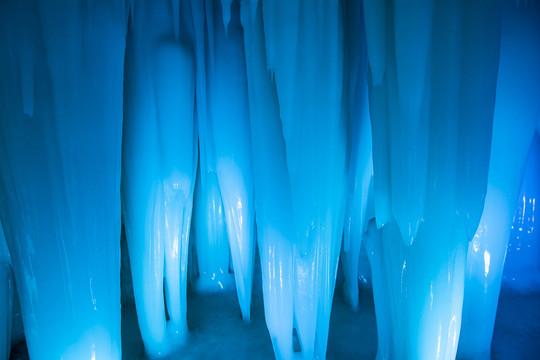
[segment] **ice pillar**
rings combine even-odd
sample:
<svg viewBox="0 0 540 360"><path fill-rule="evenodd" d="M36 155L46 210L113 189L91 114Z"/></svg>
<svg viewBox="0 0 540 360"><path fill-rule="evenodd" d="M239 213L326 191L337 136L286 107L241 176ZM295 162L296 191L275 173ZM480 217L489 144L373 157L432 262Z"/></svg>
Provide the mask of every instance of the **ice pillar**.
<svg viewBox="0 0 540 360"><path fill-rule="evenodd" d="M504 0L502 4L500 62L497 85L497 94L494 118L492 146L485 208L477 231L469 246L467 265L462 333L458 357L478 359L490 357L491 344L505 255L528 152L540 118L540 105L538 98L540 89L540 4L535 2Z"/></svg>
<svg viewBox="0 0 540 360"><path fill-rule="evenodd" d="M103 1L3 1L0 6L0 100L0 214L10 252L20 300L28 349L31 359L121 359L120 319L120 190L120 158L122 123L122 82L127 16L124 2Z"/></svg>
<svg viewBox="0 0 540 360"><path fill-rule="evenodd" d="M342 235L345 203L347 134L342 101L343 75L343 34L341 4L335 1L254 1L241 2L241 16L244 32L250 111L251 140L253 152L253 166L257 213L258 240L262 272L266 322L272 339L275 354L278 359L291 359L293 355L292 342L293 326L298 336L303 359L325 358L331 307Z"/></svg>
<svg viewBox="0 0 540 360"><path fill-rule="evenodd" d="M483 208L486 189L498 60L500 10L497 3L488 0L445 2L427 0L409 1L396 0L378 1L364 1L369 68L370 112L372 119L375 205L376 222L372 222L366 244L372 268L374 293L379 335L378 358L423 359L451 359L456 356L461 320L465 264L468 241L476 229Z"/></svg>
<svg viewBox="0 0 540 360"><path fill-rule="evenodd" d="M189 238L197 161L196 130L194 117L195 101L194 59L191 44L188 40L190 12L183 1L181 8L175 1L153 1L135 0L131 9L130 29L128 34L125 66L124 125L122 169L122 206L132 274L134 295L139 325L146 352L151 357L165 356L182 343L187 331L186 312L186 294Z"/></svg>

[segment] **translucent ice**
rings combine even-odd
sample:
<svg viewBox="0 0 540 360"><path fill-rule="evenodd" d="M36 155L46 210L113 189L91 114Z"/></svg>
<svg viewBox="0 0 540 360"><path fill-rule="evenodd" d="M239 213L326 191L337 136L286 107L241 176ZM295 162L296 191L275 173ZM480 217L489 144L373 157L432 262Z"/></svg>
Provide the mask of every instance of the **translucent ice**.
<svg viewBox="0 0 540 360"><path fill-rule="evenodd" d="M540 2L518 2L511 0L504 0L502 4L500 62L497 85L497 95L494 118L493 135L486 201L478 229L469 246L467 266L462 333L460 340L459 357L466 358L489 358L505 254L528 153L540 116L540 104L537 99L540 91Z"/></svg>
<svg viewBox="0 0 540 360"><path fill-rule="evenodd" d="M186 294L189 239L197 162L196 131L194 114L195 104L195 69L193 51L186 37L188 21L184 18L192 18L188 8L180 7L181 13L172 12L174 2L159 2L136 0L131 10L131 19L127 42L125 73L124 113L125 117L123 140L122 185L123 215L130 258L134 294L140 330L147 354L153 357L162 356L170 352L182 342L187 331L186 314ZM179 28L176 35L176 23Z"/></svg>
<svg viewBox="0 0 540 360"><path fill-rule="evenodd" d="M363 234L366 226L368 197L373 171L371 132L369 117L369 104L367 86L367 58L362 1L343 1L345 48L345 72L349 75L344 78L344 94L349 132L352 138L350 142L347 187L347 202L345 216L344 236L341 257L345 279L344 292L346 299L354 309L358 306L358 282L359 258Z"/></svg>
<svg viewBox="0 0 540 360"><path fill-rule="evenodd" d="M342 235L345 204L347 134L346 119L342 106L343 70L343 33L341 5L334 1L309 2L267 1L242 1L241 14L244 35L250 108L251 141L253 152L256 201L259 251L261 258L266 318L276 357L280 359L292 359L292 341L293 325L297 332L304 359L325 358L330 313Z"/></svg>
<svg viewBox="0 0 540 360"><path fill-rule="evenodd" d="M2 1L0 7L0 89L0 214L11 256L22 312L27 346L31 359L84 359L96 358L119 359L121 355L120 320L120 246L120 158L122 123L122 81L127 18L124 2L90 1L23 0L19 1Z"/></svg>
<svg viewBox="0 0 540 360"><path fill-rule="evenodd" d="M486 191L499 45L499 9L496 3L484 0L464 2L410 1L386 1L385 6L368 1L364 2L369 69L370 110L373 132L374 187L376 222L371 222L366 243L372 269L374 294L379 336L378 358L450 359L455 357L460 328L467 243L477 226ZM372 20L380 17L387 26L384 32Z"/></svg>
<svg viewBox="0 0 540 360"><path fill-rule="evenodd" d="M238 2L211 0L206 2L207 50L205 67L200 70L206 71L206 119L199 114L199 123L204 122L200 135L205 137L204 141L205 147L201 149L201 171L208 169L201 180L203 184L213 180L208 177L217 175L225 219L238 296L243 318L249 321L251 300L254 257L255 253L254 232L254 200L251 164L251 151L247 86L243 34L240 22L240 10Z"/></svg>
<svg viewBox="0 0 540 360"><path fill-rule="evenodd" d="M540 288L540 241L538 229L538 210L537 199L540 199L540 183L538 180L540 177L540 137L535 134L529 153L520 193L518 197L518 204L513 219L504 267L503 282L505 285L521 291L530 291Z"/></svg>

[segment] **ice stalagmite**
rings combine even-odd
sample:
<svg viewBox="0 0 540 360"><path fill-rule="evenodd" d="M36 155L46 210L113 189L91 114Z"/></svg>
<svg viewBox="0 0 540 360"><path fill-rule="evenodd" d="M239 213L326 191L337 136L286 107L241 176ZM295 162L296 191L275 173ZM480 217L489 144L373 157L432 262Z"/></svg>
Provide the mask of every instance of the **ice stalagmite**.
<svg viewBox="0 0 540 360"><path fill-rule="evenodd" d="M345 65L345 73L349 74L345 79L344 94L349 133L352 138L350 141L347 188L347 202L345 216L344 234L341 257L345 279L344 288L345 297L354 309L358 306L358 282L359 260L362 238L366 226L368 197L373 171L371 133L367 84L367 58L362 1L342 1L343 6L345 35L345 52L346 56Z"/></svg>
<svg viewBox="0 0 540 360"><path fill-rule="evenodd" d="M1 222L0 223L0 359L8 359L10 354L11 344L12 321L13 303L13 293L14 289L13 276L10 257L5 238Z"/></svg>
<svg viewBox="0 0 540 360"><path fill-rule="evenodd" d="M223 204L223 213L215 216L218 221L221 214L226 219L226 231L230 249L239 302L243 318L249 321L251 300L254 257L255 253L254 232L254 209L253 178L251 166L251 153L248 100L243 35L239 15L239 2L209 0L205 2L206 29L207 35L204 59L204 64L198 59L198 71L206 71L206 97L203 101L206 106L205 112L199 114L201 154L201 188L209 197L210 191L217 191ZM219 256L220 248L215 247L213 251ZM218 227L216 221L212 227ZM220 185L217 190L214 185ZM209 213L216 212L210 209Z"/></svg>
<svg viewBox="0 0 540 360"><path fill-rule="evenodd" d="M291 359L293 354L292 343L293 326L296 330L302 350L301 356L306 359L325 358L330 314L342 234L345 203L347 134L345 118L342 107L343 67L343 35L341 5L334 1L248 1L241 2L241 16L244 33L250 109L251 140L253 152L254 178L259 251L261 258L266 321L272 340L276 357L280 359Z"/></svg>
<svg viewBox="0 0 540 360"><path fill-rule="evenodd" d="M540 119L540 107L538 97L540 90L540 8L539 2L504 0L502 4L500 62L497 85L497 93L493 127L493 135L486 201L479 226L469 246L467 264L462 333L460 340L459 357L466 358L489 358L505 254L529 149Z"/></svg>
<svg viewBox="0 0 540 360"><path fill-rule="evenodd" d="M372 269L374 295L379 337L378 358L423 359L453 359L456 354L461 322L465 264L468 243L478 224L486 190L498 61L500 8L497 3L483 0L450 2L389 0L381 2L364 1L369 67L370 110L373 133L374 187L376 221L371 223L366 241ZM384 29L372 19L379 19L387 25Z"/></svg>
<svg viewBox="0 0 540 360"><path fill-rule="evenodd" d="M25 1L3 1L0 6L0 111L0 214L11 256L22 312L27 346L31 359L121 359L120 319L120 159L122 124L122 81L127 17L124 3L104 1Z"/></svg>
<svg viewBox="0 0 540 360"><path fill-rule="evenodd" d="M147 354L152 357L163 356L175 349L184 339L187 331L186 314L186 294L189 239L197 162L196 131L194 116L195 102L195 91L194 58L190 42L186 39L189 32L188 21L191 17L189 9L168 1L159 2L136 0L132 6L126 53L125 76L122 182L123 215L129 252L137 314L142 337Z"/></svg>

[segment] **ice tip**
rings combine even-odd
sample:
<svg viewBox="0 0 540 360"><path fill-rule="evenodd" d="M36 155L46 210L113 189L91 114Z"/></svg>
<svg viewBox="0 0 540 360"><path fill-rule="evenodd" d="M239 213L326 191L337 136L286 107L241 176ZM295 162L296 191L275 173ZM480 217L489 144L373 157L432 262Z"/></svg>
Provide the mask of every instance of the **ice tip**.
<svg viewBox="0 0 540 360"><path fill-rule="evenodd" d="M227 38L228 36L228 29L231 18L231 8L233 0L221 0L222 7L222 11L223 25L225 30L225 34Z"/></svg>

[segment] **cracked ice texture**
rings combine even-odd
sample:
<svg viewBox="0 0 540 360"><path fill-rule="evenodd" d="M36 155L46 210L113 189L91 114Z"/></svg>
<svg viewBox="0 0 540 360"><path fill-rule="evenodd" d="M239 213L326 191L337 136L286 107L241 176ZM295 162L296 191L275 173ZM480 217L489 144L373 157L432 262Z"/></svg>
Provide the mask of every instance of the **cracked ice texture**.
<svg viewBox="0 0 540 360"><path fill-rule="evenodd" d="M450 359L455 357L461 322L465 264L468 242L475 231L483 208L486 189L498 60L500 11L498 3L486 0L447 2L425 0L406 1L400 0L378 1L366 0L364 4L369 65L370 110L373 131L374 191L376 221L371 223L366 245L370 259L379 337L378 358Z"/></svg>
<svg viewBox="0 0 540 360"><path fill-rule="evenodd" d="M187 331L186 314L186 294L189 238L197 161L196 130L194 117L195 93L194 57L189 38L191 15L189 4L165 1L159 2L135 0L131 8L130 30L128 34L126 56L124 106L125 113L123 141L122 183L123 215L132 273L134 294L139 325L146 353L152 357L164 356L182 344Z"/></svg>
<svg viewBox="0 0 540 360"><path fill-rule="evenodd" d="M512 223L529 150L535 133L540 129L540 105L538 98L540 91L540 4L536 2L518 2L511 0L503 0L502 5L500 59L497 86L497 92L493 128L493 136L485 208L477 231L469 246L467 265L462 334L460 341L459 357L468 358L489 358L505 256Z"/></svg>
<svg viewBox="0 0 540 360"><path fill-rule="evenodd" d="M277 359L291 359L293 355L292 344L293 326L297 332L302 350L301 356L306 359L325 358L330 314L342 234L345 205L347 131L342 101L343 75L343 29L339 2L333 1L312 2L308 1L265 1L252 0L241 2L241 18L244 31L249 98L251 136L253 163L259 253L261 258L265 317Z"/></svg>
<svg viewBox="0 0 540 360"><path fill-rule="evenodd" d="M198 112L199 136L201 149L200 184L202 206L206 206L206 216L200 216L209 220L207 233L209 237L204 240L205 230L198 226L201 231L197 237L197 254L209 265L208 260L221 263L219 268L211 272L213 279L221 284L228 276L213 276L229 269L222 269L228 262L228 254L230 250L240 308L244 319L250 320L250 312L255 245L254 238L254 202L247 85L244 49L243 33L239 16L239 2L209 0L204 2L205 29L207 36L205 40L205 52L197 53L197 73L205 72L205 86L197 86L205 93L200 97L204 110ZM223 234L225 228L229 246L224 246L220 238ZM210 200L213 206L207 205ZM202 79L197 80L201 85Z"/></svg>
<svg viewBox="0 0 540 360"><path fill-rule="evenodd" d="M118 242L120 231L120 160L122 113L122 77L127 19L123 2L93 1L25 1L3 1L0 8L0 108L0 212L16 278L29 354L32 359L62 358L67 359L98 358L119 359L121 355L120 332L120 250Z"/></svg>

